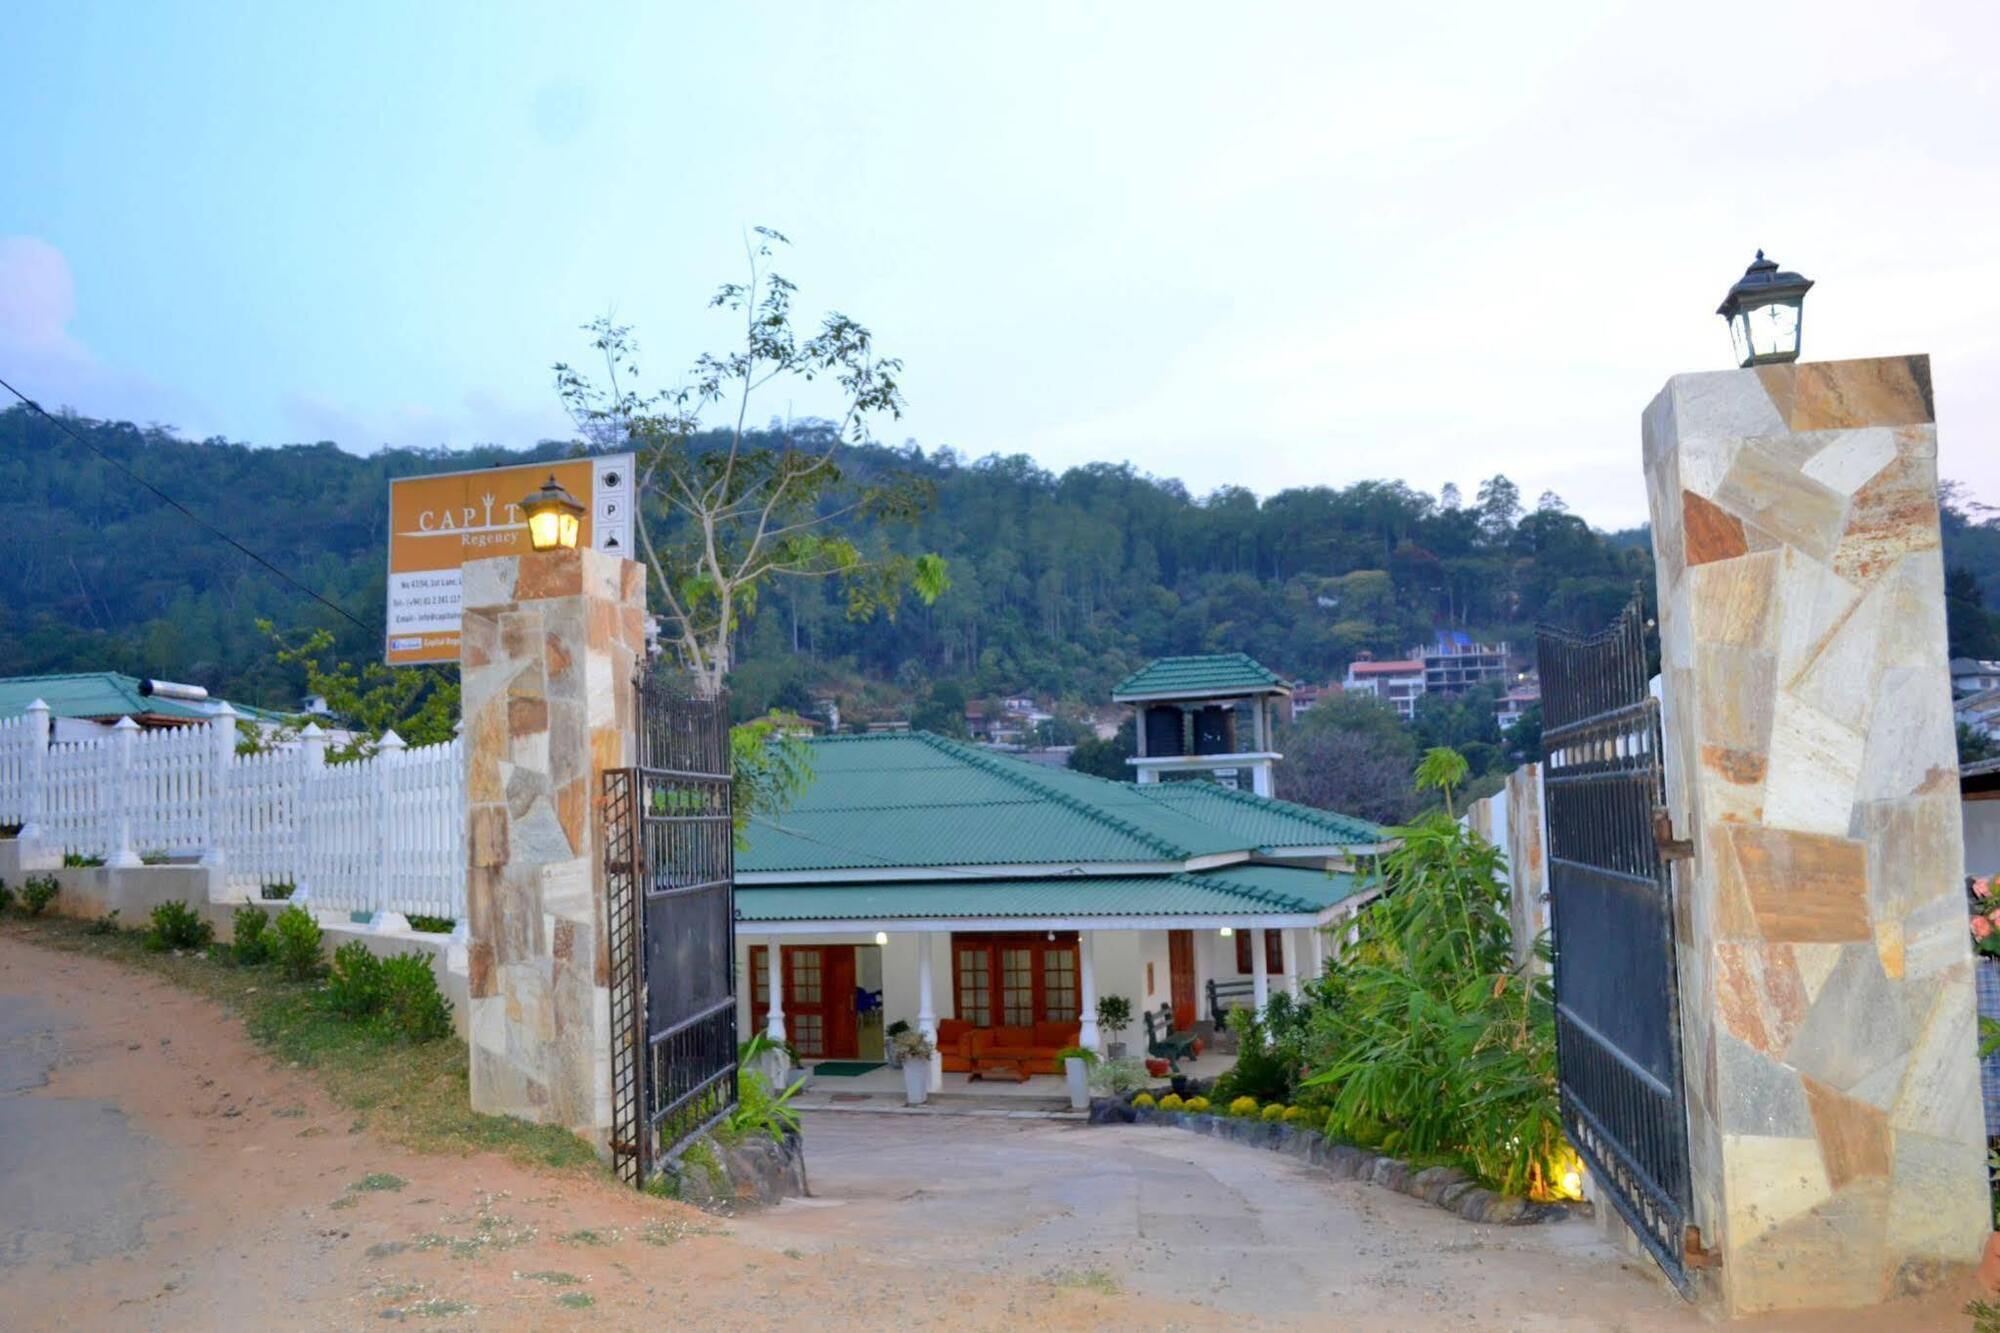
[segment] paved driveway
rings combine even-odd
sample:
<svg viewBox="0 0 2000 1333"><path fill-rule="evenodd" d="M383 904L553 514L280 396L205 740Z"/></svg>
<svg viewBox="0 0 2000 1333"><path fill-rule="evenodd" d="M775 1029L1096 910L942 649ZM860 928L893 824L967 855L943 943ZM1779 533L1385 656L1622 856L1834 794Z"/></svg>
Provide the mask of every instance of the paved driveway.
<svg viewBox="0 0 2000 1333"><path fill-rule="evenodd" d="M1166 1298L1226 1314L1364 1327L1587 1328L1700 1327L1700 1322L1659 1278L1603 1241L1589 1222L1510 1228L1473 1224L1399 1194L1361 1183L1335 1181L1290 1158L1165 1127L1114 1126L967 1117L808 1112L806 1128L813 1199L743 1223L741 1234L778 1246L866 1245L889 1256L956 1271L1036 1277Z"/></svg>

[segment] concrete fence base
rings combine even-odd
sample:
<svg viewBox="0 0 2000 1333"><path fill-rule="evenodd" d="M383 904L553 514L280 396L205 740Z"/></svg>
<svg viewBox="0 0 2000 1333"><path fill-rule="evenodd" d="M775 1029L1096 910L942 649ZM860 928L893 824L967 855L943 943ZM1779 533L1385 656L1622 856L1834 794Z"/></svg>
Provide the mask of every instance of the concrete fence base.
<svg viewBox="0 0 2000 1333"><path fill-rule="evenodd" d="M234 914L247 900L216 901L224 883L219 869L188 864L125 867L62 867L59 859L17 840L0 839L0 878L18 892L28 876L50 875L60 884L60 892L46 910L50 915L81 920L100 920L116 910L120 929L144 930L155 908L171 901L184 902L214 927L216 940L233 940ZM461 1039L468 1037L470 1000L463 950L453 948L450 936L404 929L384 929L316 914L323 932L323 949L329 958L338 947L356 939L381 958L416 951L434 954L433 970L441 992L450 1003L454 1029ZM273 917L288 904L276 900L255 902Z"/></svg>

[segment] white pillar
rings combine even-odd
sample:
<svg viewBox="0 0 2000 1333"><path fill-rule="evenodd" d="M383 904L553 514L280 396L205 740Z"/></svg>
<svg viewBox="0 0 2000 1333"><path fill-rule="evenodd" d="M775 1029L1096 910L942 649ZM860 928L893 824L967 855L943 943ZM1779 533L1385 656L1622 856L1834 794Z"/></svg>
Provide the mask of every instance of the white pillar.
<svg viewBox="0 0 2000 1333"><path fill-rule="evenodd" d="M782 946L778 937L774 937L766 944L769 1005L766 1034L771 1042L781 1044L785 1042L787 1037L784 1019L783 1002L784 972L782 962Z"/></svg>
<svg viewBox="0 0 2000 1333"><path fill-rule="evenodd" d="M110 812L111 819L106 864L113 867L129 867L141 865L140 859L131 845L131 806L133 798L131 777L138 726L128 715L120 718L113 728L111 753Z"/></svg>
<svg viewBox="0 0 2000 1333"><path fill-rule="evenodd" d="M1301 952L1296 943L1293 930L1287 929L1279 931L1282 967L1286 990L1292 999L1297 1000L1301 993L1300 958Z"/></svg>
<svg viewBox="0 0 2000 1333"><path fill-rule="evenodd" d="M24 710L28 732L24 771L24 797L23 824L17 835L24 844L45 836L43 822L47 809L46 781L47 755L50 739L50 709L43 699L37 698Z"/></svg>
<svg viewBox="0 0 2000 1333"><path fill-rule="evenodd" d="M1250 765L1254 795L1271 799L1274 795L1273 771L1271 764L1267 761L1259 761Z"/></svg>
<svg viewBox="0 0 2000 1333"><path fill-rule="evenodd" d="M916 933L918 956L919 1011L917 1025L920 1033L931 1046L929 1088L933 1091L940 1089L942 1081L942 1066L941 1053L936 1050L937 1030L933 985L932 935L928 930Z"/></svg>
<svg viewBox="0 0 2000 1333"><path fill-rule="evenodd" d="M1079 987L1080 1029L1078 1043L1083 1048L1098 1052L1102 1050L1096 1011L1097 1002L1093 956L1094 932L1079 932Z"/></svg>
<svg viewBox="0 0 2000 1333"><path fill-rule="evenodd" d="M391 877L399 863L395 853L396 801L394 778L406 747L399 735L391 728L378 740L375 762L377 768L378 794L375 830L377 861L370 926L374 930L398 929L408 931L408 918L387 908Z"/></svg>
<svg viewBox="0 0 2000 1333"><path fill-rule="evenodd" d="M1323 976L1325 969L1324 940L1320 926L1315 925L1305 932L1307 941L1306 958L1309 980L1316 981Z"/></svg>
<svg viewBox="0 0 2000 1333"><path fill-rule="evenodd" d="M1253 989L1253 1011L1261 1021L1265 1013L1269 996L1269 984L1265 945L1262 928L1254 922L1240 928L1250 933Z"/></svg>
<svg viewBox="0 0 2000 1333"><path fill-rule="evenodd" d="M205 764L204 794L206 799L205 845L200 864L213 868L222 868L226 812L225 795L231 763L235 752L237 714L225 701L209 721L210 748ZM220 890L222 879L211 879L212 892Z"/></svg>

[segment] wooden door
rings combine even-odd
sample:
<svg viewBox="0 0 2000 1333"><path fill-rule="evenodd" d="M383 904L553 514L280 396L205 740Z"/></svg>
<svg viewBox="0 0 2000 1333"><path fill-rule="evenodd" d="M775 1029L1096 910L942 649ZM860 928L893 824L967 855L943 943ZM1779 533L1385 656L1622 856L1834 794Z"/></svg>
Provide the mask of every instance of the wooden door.
<svg viewBox="0 0 2000 1333"><path fill-rule="evenodd" d="M783 1000L788 1040L802 1060L855 1057L858 1052L858 1023L854 1003L856 968L854 946L787 946L783 946L784 989ZM754 1012L762 1028L768 1021L770 1003L766 946L753 946L750 952Z"/></svg>
<svg viewBox="0 0 2000 1333"><path fill-rule="evenodd" d="M1170 988L1175 1030L1191 1029L1198 1016L1198 1006L1193 933L1190 929L1169 931Z"/></svg>

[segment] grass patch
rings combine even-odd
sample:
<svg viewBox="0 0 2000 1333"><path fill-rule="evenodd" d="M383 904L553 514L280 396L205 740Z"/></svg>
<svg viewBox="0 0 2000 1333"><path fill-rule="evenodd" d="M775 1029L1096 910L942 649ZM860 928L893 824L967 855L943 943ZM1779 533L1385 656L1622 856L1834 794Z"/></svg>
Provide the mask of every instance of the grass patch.
<svg viewBox="0 0 2000 1333"><path fill-rule="evenodd" d="M1058 1270L1050 1275L1051 1283L1060 1288L1088 1291L1107 1296L1115 1296L1121 1294L1121 1287L1115 1276L1102 1267L1073 1270Z"/></svg>
<svg viewBox="0 0 2000 1333"><path fill-rule="evenodd" d="M332 1099L355 1113L355 1125L415 1151L461 1155L492 1150L520 1163L594 1173L602 1171L591 1145L563 1128L473 1112L470 1106L466 1043L453 1038L412 1044L342 1018L325 1003L320 983L291 981L271 966L229 967L200 956L148 951L136 933L91 934L88 923L47 917L30 920L11 918L0 925L6 937L141 969L216 1001L243 1018L251 1035L279 1060L314 1070Z"/></svg>
<svg viewBox="0 0 2000 1333"><path fill-rule="evenodd" d="M399 1191L408 1183L404 1178L385 1172L371 1172L349 1186L350 1192L387 1191Z"/></svg>
<svg viewBox="0 0 2000 1333"><path fill-rule="evenodd" d="M588 1293L580 1292L566 1292L556 1298L557 1304L572 1309L586 1309L594 1306L594 1299Z"/></svg>
<svg viewBox="0 0 2000 1333"><path fill-rule="evenodd" d="M617 1231L603 1232L587 1228L573 1231L565 1234L559 1238L563 1243L586 1246L601 1246L613 1243L618 1239Z"/></svg>
<svg viewBox="0 0 2000 1333"><path fill-rule="evenodd" d="M554 1286L567 1286L580 1284L583 1280L574 1274L558 1270L542 1270L515 1274L519 1279Z"/></svg>

